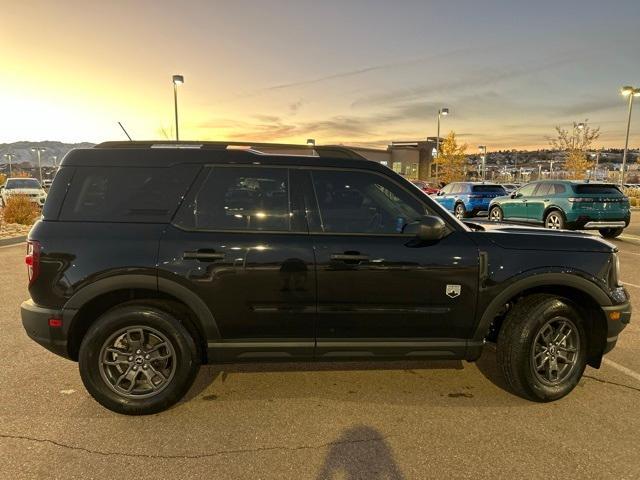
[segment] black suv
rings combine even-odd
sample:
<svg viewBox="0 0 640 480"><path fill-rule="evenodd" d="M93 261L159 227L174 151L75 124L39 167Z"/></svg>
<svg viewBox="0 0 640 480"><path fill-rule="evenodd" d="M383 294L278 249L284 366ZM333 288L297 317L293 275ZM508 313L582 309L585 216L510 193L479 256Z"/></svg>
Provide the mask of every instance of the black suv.
<svg viewBox="0 0 640 480"><path fill-rule="evenodd" d="M497 359L508 384L517 394L535 401L552 401L565 395L576 386L587 364L598 367L632 316L628 294L618 281L618 259L614 245L584 234L492 225L485 227L461 222L403 178L387 168L340 147L316 147L310 156L300 146L296 154L283 154L284 148L246 147L211 142L202 144L129 142L100 144L96 148L71 151L65 158L48 195L41 220L29 232L27 261L31 299L22 305L22 321L29 336L53 352L79 362L81 378L89 392L105 407L124 414L144 414L162 411L181 399L192 383L200 364L265 360L426 359L478 359L486 342L497 343Z"/></svg>

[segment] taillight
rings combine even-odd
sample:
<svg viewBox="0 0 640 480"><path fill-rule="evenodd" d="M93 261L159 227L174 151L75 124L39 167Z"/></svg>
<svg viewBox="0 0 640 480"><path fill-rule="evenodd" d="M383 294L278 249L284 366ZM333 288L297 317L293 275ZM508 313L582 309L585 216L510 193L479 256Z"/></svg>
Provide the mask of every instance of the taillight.
<svg viewBox="0 0 640 480"><path fill-rule="evenodd" d="M594 199L589 197L572 197L567 199L569 200L567 201L574 203L593 203L594 201Z"/></svg>
<svg viewBox="0 0 640 480"><path fill-rule="evenodd" d="M27 243L27 253L25 257L25 262L27 266L28 277L30 285L35 281L39 274L40 270L40 244L38 241L29 240Z"/></svg>

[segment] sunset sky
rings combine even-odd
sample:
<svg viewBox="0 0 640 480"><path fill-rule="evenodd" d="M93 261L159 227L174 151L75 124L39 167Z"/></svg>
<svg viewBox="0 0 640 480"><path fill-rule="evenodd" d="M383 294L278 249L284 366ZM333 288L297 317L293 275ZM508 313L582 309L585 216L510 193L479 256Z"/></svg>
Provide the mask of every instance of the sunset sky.
<svg viewBox="0 0 640 480"><path fill-rule="evenodd" d="M120 120L135 139L161 139L173 135L173 97L171 74L184 74L186 83L179 90L181 138L297 142L313 136L319 144L341 143L384 147L389 141L435 136L437 107L446 106L452 110L441 131L455 130L474 151L478 144L487 144L489 149L545 147L555 125L588 120L602 130L600 146L622 146L626 122L626 105L618 90L624 84L640 85L640 0L526 1L271 1L61 1L0 0L2 24L0 31L0 142L51 140L70 142L126 139L116 123ZM637 102L630 145L640 147L640 101Z"/></svg>

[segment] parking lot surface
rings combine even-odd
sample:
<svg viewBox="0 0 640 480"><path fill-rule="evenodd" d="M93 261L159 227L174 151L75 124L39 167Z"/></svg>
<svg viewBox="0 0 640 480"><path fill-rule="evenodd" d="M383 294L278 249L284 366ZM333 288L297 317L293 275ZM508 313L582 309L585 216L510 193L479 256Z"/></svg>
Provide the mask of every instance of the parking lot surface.
<svg viewBox="0 0 640 480"><path fill-rule="evenodd" d="M82 385L76 363L57 357L27 338L20 323L19 304L28 297L23 246L0 247L0 327L0 350L3 360L0 377L0 478L116 478L291 479L511 478L640 478L640 328L638 318L640 303L640 212L636 212L625 237L614 242L620 249L622 279L633 298L634 318L599 371L588 367L578 387L567 398L546 405L525 401L505 390L496 374L495 355L488 349L479 362L310 363L203 367L188 399L165 413L146 417L124 417L105 410L90 397Z"/></svg>

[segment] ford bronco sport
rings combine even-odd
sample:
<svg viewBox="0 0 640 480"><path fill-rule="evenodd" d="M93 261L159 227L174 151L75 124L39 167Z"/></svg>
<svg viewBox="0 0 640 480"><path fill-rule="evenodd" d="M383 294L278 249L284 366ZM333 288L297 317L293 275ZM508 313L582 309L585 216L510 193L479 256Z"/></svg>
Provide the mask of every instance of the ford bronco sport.
<svg viewBox="0 0 640 480"><path fill-rule="evenodd" d="M290 148L262 145L247 147L224 143L109 142L90 149L73 150L64 158L39 220L29 233L26 259L31 299L22 304L22 320L28 336L53 352L78 362L81 377L90 394L107 409L126 414L147 414L162 411L180 400L190 387L201 364L266 360L425 359L478 359L486 342L496 344L497 361L510 389L524 398L543 402L559 399L575 388L587 364L597 368L631 318L628 294L619 281L616 246L585 234L490 224L486 227L463 223L391 170L342 147L315 147L314 155L304 155L305 147Z"/></svg>

